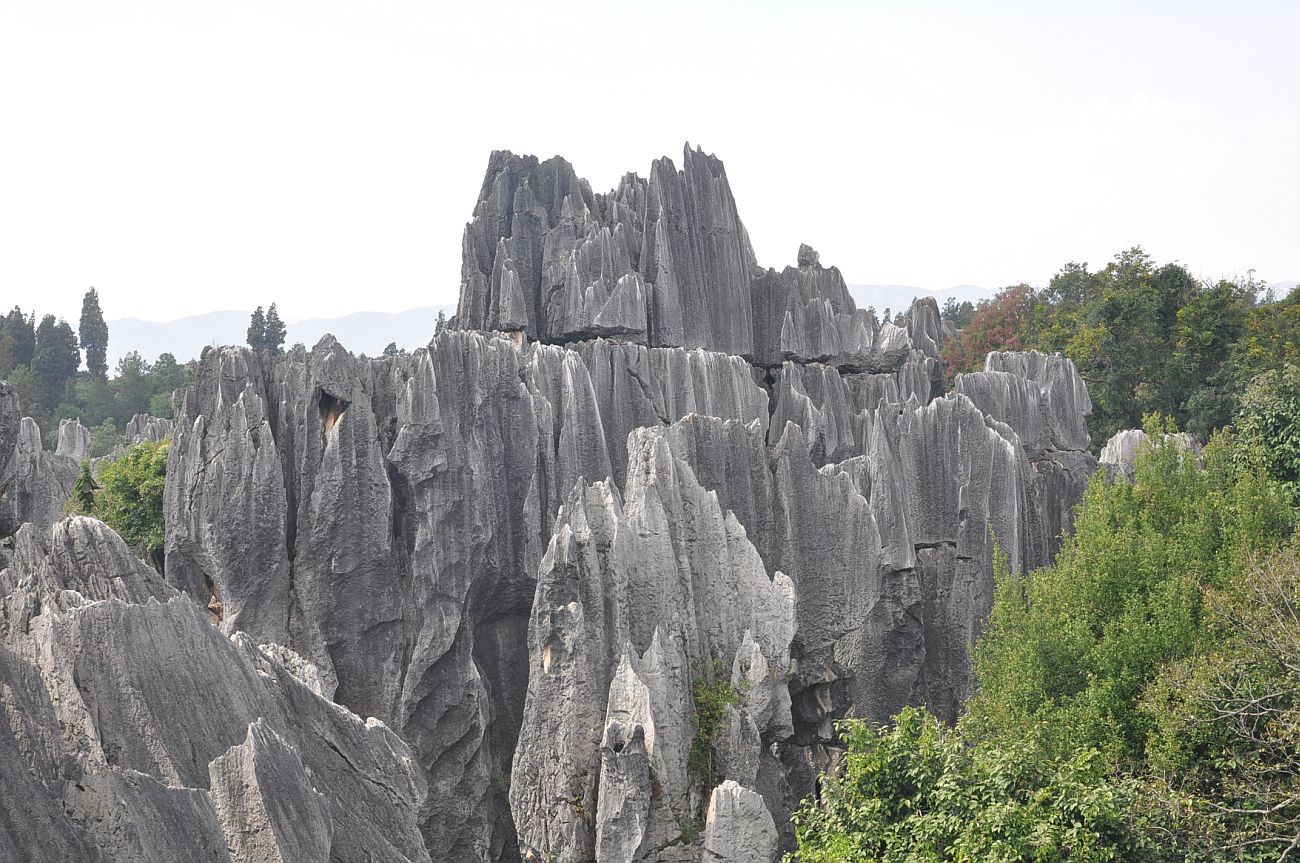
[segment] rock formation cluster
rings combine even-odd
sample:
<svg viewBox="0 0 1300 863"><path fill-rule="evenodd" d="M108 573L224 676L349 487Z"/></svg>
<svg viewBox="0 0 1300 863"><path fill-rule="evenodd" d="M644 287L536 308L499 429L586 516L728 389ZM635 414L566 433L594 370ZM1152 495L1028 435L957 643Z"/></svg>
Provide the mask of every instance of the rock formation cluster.
<svg viewBox="0 0 1300 863"><path fill-rule="evenodd" d="M856 308L839 272L805 245L781 272L758 267L720 160L687 147L680 171L668 158L599 195L566 162L494 153L465 235L460 305L451 329L416 351L374 359L354 356L332 338L278 357L237 347L207 349L172 426L140 419L138 436L172 436L166 488L166 582L132 560L113 534L93 520L46 518L30 492L42 461L0 388L0 478L0 514L22 527L0 580L0 682L24 692L20 728L0 718L0 769L25 787L35 830L0 826L0 843L40 835L67 860L144 859L180 822L213 860L771 861L791 845L790 812L838 758L834 721L855 715L880 720L912 702L952 717L969 691L969 650L992 604L994 545L1018 571L1047 563L1096 462L1088 452L1086 389L1068 358L1030 353L990 354L984 371L948 381L939 350L951 333L928 298L891 323Z"/></svg>

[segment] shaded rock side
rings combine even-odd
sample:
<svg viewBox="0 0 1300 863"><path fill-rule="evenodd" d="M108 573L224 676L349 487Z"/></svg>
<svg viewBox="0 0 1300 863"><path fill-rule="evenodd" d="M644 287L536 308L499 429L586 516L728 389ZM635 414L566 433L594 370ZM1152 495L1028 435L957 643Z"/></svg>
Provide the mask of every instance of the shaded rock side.
<svg viewBox="0 0 1300 863"><path fill-rule="evenodd" d="M315 694L241 633L228 639L207 621L205 611L133 557L118 536L93 518L73 517L60 522L49 533L27 524L18 532L14 559L0 575L0 768L7 792L0 801L0 850L13 854L5 859L80 861L220 861L245 860L428 861L417 825L426 787L406 745L380 722L365 720Z"/></svg>

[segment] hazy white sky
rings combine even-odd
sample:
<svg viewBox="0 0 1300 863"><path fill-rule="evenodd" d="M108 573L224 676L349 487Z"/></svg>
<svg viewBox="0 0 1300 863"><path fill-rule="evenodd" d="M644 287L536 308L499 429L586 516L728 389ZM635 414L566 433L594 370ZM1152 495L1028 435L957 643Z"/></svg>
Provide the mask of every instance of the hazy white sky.
<svg viewBox="0 0 1300 863"><path fill-rule="evenodd" d="M799 241L812 243L854 283L903 283L929 288L1045 281L1067 260L1100 264L1133 243L1209 278L1254 270L1268 281L1300 279L1300 2L993 3L845 2L432 3L428 2L176 2L6 0L0 6L0 308L18 303L75 319L85 287L96 285L107 317L159 319L275 301L291 319L455 302L461 238L491 149L564 156L600 191L666 153L678 161L686 139L722 157L761 264L792 264Z"/></svg>

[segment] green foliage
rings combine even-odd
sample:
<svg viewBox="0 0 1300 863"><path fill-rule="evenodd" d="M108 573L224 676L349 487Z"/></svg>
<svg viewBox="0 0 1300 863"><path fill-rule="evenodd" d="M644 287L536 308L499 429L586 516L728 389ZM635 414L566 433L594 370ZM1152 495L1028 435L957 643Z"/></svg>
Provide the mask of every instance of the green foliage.
<svg viewBox="0 0 1300 863"><path fill-rule="evenodd" d="M448 319L444 310L439 310L435 323L434 335L437 336L446 330L448 326Z"/></svg>
<svg viewBox="0 0 1300 863"><path fill-rule="evenodd" d="M34 315L26 316L16 305L8 314L0 317L0 378L7 378L16 367L30 365L35 348L35 326Z"/></svg>
<svg viewBox="0 0 1300 863"><path fill-rule="evenodd" d="M112 418L107 418L102 423L91 430L91 445L90 454L92 458L96 458L108 455L118 447L126 443L125 437L119 432Z"/></svg>
<svg viewBox="0 0 1300 863"><path fill-rule="evenodd" d="M1256 377L1251 383L1242 399L1242 407L1236 423L1234 457L1238 463L1260 470L1267 476L1284 484L1296 504L1300 506L1300 365L1288 365L1282 370L1268 371Z"/></svg>
<svg viewBox="0 0 1300 863"><path fill-rule="evenodd" d="M892 729L877 729L862 721L841 722L840 733L847 747L838 776L824 780L820 803L806 802L794 818L801 863L920 863L924 861L976 861L994 863L1021 861L1107 861L1143 859L1144 843L1127 818L1135 791L1132 783L1111 776L1103 759L1092 749L1064 758L1051 758L1024 742L994 747L965 739L961 731L948 729L922 708L904 708Z"/></svg>
<svg viewBox="0 0 1300 863"><path fill-rule="evenodd" d="M1131 765L1142 759L1152 722L1136 707L1140 694L1165 665L1191 656L1210 639L1203 597L1205 589L1225 586L1254 552L1274 546L1294 530L1294 513L1282 488L1264 478L1231 467L1231 442L1220 435L1204 450L1205 470L1172 443L1149 446L1138 454L1133 484L1095 476L1075 516L1075 534L1066 541L1054 564L1023 577L1000 571L992 615L977 647L975 666L979 689L969 706L969 720L979 737L1008 743L1029 738L1054 757L1093 748ZM1149 423L1148 430L1158 441L1166 427Z"/></svg>
<svg viewBox="0 0 1300 863"><path fill-rule="evenodd" d="M941 310L941 317L959 329L970 325L976 307L969 300L960 302L954 297L948 297Z"/></svg>
<svg viewBox="0 0 1300 863"><path fill-rule="evenodd" d="M1040 291L1021 284L980 303L958 337L945 343L944 354L952 374L979 369L988 350L1034 349L1063 352L1075 362L1088 387L1094 410L1088 425L1098 447L1119 429L1137 427L1146 413L1161 412L1202 439L1231 422L1243 387L1257 373L1296 360L1300 345L1300 296L1253 305L1260 285L1255 281L1202 283L1177 264L1157 265L1141 248L1122 252L1101 271L1090 272L1085 264L1069 263Z"/></svg>
<svg viewBox="0 0 1300 863"><path fill-rule="evenodd" d="M399 350L395 342L390 342L383 350L383 356L395 356L399 354Z"/></svg>
<svg viewBox="0 0 1300 863"><path fill-rule="evenodd" d="M695 680L692 691L697 727L690 750L688 766L706 793L717 784L716 761L713 743L715 736L721 728L727 705L739 704L744 690L731 684L728 670L721 661L716 660L710 665L706 666L702 674Z"/></svg>
<svg viewBox="0 0 1300 863"><path fill-rule="evenodd" d="M1165 842L1187 850L1186 859L1273 861L1300 844L1300 549L1293 544L1243 570L1226 589L1212 593L1210 603L1216 639L1212 649L1168 668L1141 702L1153 728L1149 749L1152 769L1146 797Z"/></svg>
<svg viewBox="0 0 1300 863"><path fill-rule="evenodd" d="M119 459L101 464L98 477L100 489L95 498L92 514L110 526L143 557L149 558L160 571L164 541L163 497L169 441L146 441L130 446Z"/></svg>
<svg viewBox="0 0 1300 863"><path fill-rule="evenodd" d="M246 341L249 347L255 350L263 350L266 345L266 319L262 307L258 306L250 317L250 323L246 333Z"/></svg>
<svg viewBox="0 0 1300 863"><path fill-rule="evenodd" d="M279 317L276 304L272 303L267 312L265 320L265 331L264 348L272 354L278 354L282 353L287 334L286 327Z"/></svg>
<svg viewBox="0 0 1300 863"><path fill-rule="evenodd" d="M96 290L92 287L86 293L83 300L78 333L85 356L86 366L92 376L106 380L108 367L106 360L109 332L103 317Z"/></svg>
<svg viewBox="0 0 1300 863"><path fill-rule="evenodd" d="M996 350L1016 350L1027 346L1024 332L1034 311L1034 291L1027 285L1021 284L998 292L991 300L984 301L975 309L959 338L949 340L944 347L944 358L951 374L982 370L987 353Z"/></svg>
<svg viewBox="0 0 1300 863"><path fill-rule="evenodd" d="M41 380L44 387L47 407L53 407L64 390L64 386L76 373L81 361L76 335L66 321L55 319L53 315L45 315L36 331L36 346L32 357L31 368Z"/></svg>
<svg viewBox="0 0 1300 863"><path fill-rule="evenodd" d="M88 514L93 513L95 506L95 493L100 487L96 482L91 472L89 461L82 461L81 472L73 485L68 507L73 511Z"/></svg>
<svg viewBox="0 0 1300 863"><path fill-rule="evenodd" d="M703 834L704 825L701 821L680 816L675 819L682 843L689 845L694 844Z"/></svg>

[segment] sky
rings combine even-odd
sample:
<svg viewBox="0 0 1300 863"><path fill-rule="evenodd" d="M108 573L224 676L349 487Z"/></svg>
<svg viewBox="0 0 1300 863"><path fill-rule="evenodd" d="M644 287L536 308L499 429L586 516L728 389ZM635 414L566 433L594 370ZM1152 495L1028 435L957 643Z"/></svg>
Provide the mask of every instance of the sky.
<svg viewBox="0 0 1300 863"><path fill-rule="evenodd" d="M799 242L811 244L852 283L995 287L1024 281L1040 285L1069 260L1100 267L1122 249L1141 244L1158 262L1178 261L1202 278L1300 279L1300 71L1295 47L1300 2L751 2L458 3L310 0L187 2L8 0L0 5L0 307L20 305L76 320L85 288L96 286L106 317L157 320L276 302L287 320L456 302L462 238L492 149L566 157L598 192L665 153L679 163L685 141L721 157L761 265L793 265Z"/></svg>

